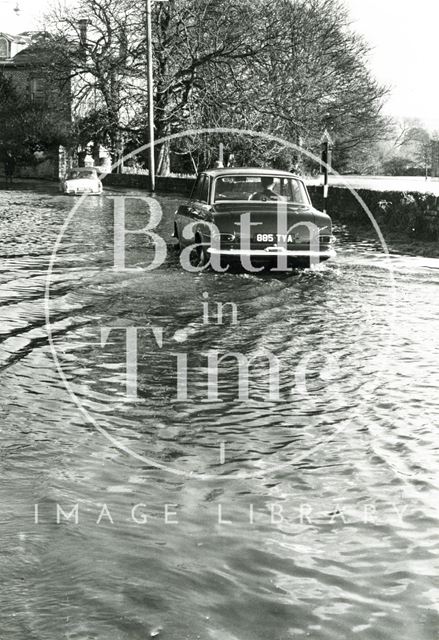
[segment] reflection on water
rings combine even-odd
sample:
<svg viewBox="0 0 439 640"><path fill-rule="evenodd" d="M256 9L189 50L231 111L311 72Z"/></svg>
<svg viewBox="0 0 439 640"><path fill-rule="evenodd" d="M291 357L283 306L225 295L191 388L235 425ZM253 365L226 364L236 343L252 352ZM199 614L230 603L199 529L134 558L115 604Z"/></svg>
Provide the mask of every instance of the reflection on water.
<svg viewBox="0 0 439 640"><path fill-rule="evenodd" d="M251 640L273 638L395 638L431 640L437 637L439 600L437 523L438 457L436 390L438 386L438 260L405 255L392 243L393 280L383 249L373 237L355 237L341 230L338 259L315 271L303 271L287 276L203 273L197 276L183 272L173 251L159 269L147 272L154 250L143 236L127 236L127 272L114 272L112 209L108 198L89 198L82 203L63 237L53 271L50 306L52 338L70 391L63 384L50 352L45 324L44 291L48 262L59 231L75 200L59 196L49 189L36 192L14 190L0 194L1 265L0 287L2 394L1 450L2 574L0 593L2 637L10 639L142 639L156 636L171 639ZM217 398L208 397L208 354L238 353L252 360L248 402L239 401L237 365L231 356L221 362ZM126 327L138 327L137 401L126 399ZM268 398L267 353L279 363L279 398ZM187 398L177 398L177 354L187 356ZM169 240L175 199L161 198L165 215L159 231ZM145 225L145 209L133 201L127 226L137 229ZM224 323L217 324L217 303L224 303ZM236 303L238 325L231 324L230 304ZM162 347L151 328L163 330ZM112 328L102 344L100 330Z"/></svg>

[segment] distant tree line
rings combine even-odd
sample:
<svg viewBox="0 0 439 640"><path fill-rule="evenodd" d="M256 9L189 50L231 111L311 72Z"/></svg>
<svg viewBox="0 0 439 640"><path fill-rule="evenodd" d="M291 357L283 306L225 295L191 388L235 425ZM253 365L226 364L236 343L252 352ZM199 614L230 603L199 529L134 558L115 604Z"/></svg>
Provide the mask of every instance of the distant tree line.
<svg viewBox="0 0 439 640"><path fill-rule="evenodd" d="M386 175L410 175L427 176L432 174L433 154L438 148L439 133L435 132L431 133L426 129L421 121L417 119L404 119L394 124L394 140L389 146L389 141L381 147L384 151L381 166L381 172Z"/></svg>
<svg viewBox="0 0 439 640"><path fill-rule="evenodd" d="M387 90L372 77L367 65L368 45L351 29L348 12L341 0L168 0L153 4L154 93L156 138L161 139L183 131L215 127L249 129L291 141L318 155L323 130L327 129L334 140L334 168L348 171L377 141L386 137L390 124L381 111ZM73 109L72 140L78 145L101 144L110 149L114 159L147 143L146 20L144 0L79 0L76 6L53 12L46 20L48 32L46 44L51 54L50 72L55 83L71 83ZM211 165L216 158L218 144L222 140L228 153L233 153L237 164L271 165L284 168L300 163L309 171L312 167L308 159L279 143L245 135L194 135L159 144L156 150L158 171L165 176L169 171L190 172Z"/></svg>

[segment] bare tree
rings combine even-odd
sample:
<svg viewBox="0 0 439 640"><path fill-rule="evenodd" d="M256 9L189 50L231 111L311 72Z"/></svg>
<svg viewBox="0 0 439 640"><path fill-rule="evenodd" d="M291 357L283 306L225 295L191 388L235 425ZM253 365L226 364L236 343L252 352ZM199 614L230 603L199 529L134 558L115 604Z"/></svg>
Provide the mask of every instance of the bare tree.
<svg viewBox="0 0 439 640"><path fill-rule="evenodd" d="M94 132L95 141L108 145L114 157L121 153L124 135L130 132L130 125L136 114L136 99L142 99L145 89L145 83L142 79L143 64L138 64L143 48L143 34L136 35L138 15L135 5L124 0L117 2L110 0L80 0L76 6L54 10L46 19L49 26L52 40L51 44L54 61L51 73L61 81L71 84L73 115L80 130L78 134L81 140L81 133Z"/></svg>
<svg viewBox="0 0 439 640"><path fill-rule="evenodd" d="M303 143L309 149L318 153L320 136L327 127L336 139L339 166L387 134L389 122L381 113L386 90L372 78L367 66L368 46L350 28L347 12L338 0L267 0L249 5L232 3L236 12L227 12L224 38L216 15L210 28L203 14L198 15L203 44L220 43L207 59L198 57L203 63L191 68L194 75L187 78L188 93L184 95L180 105L184 123L194 126L235 126L273 134L295 143ZM237 156L262 163L288 163L292 161L281 146L254 138L251 147L254 151L247 153L249 145L236 138L230 141ZM184 41L174 33L173 45L190 47L194 35L187 33ZM218 8L222 16L228 3L223 2ZM169 106L169 94L163 102ZM196 52L201 52L198 38ZM211 38L216 28L219 35Z"/></svg>
<svg viewBox="0 0 439 640"><path fill-rule="evenodd" d="M340 0L181 0L154 3L153 9L154 89L156 140L185 129L217 126L247 128L273 134L297 143L301 141L311 150L317 151L320 136L327 127L336 139L339 165L384 134L388 124L381 111L386 91L371 76L367 67L367 46L350 28L347 14ZM147 50L144 0L78 0L78 8L52 17L53 42L58 51L56 70L71 80L78 114L87 125L84 131L97 127L100 138L108 140L113 150L120 148L122 137L137 143L146 142L147 96L145 83ZM255 139L251 146L240 136L229 139L230 148L241 158L255 162L277 164L291 162L281 145ZM212 153L208 144L197 151L197 140L172 144L178 154L186 152L196 165L210 162ZM169 173L171 143L159 144L157 155L158 173Z"/></svg>

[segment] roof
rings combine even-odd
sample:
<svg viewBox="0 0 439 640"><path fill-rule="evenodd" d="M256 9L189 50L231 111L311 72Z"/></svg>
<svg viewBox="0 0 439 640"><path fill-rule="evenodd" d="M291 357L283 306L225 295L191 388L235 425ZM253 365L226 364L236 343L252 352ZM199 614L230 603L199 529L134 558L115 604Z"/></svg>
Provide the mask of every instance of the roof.
<svg viewBox="0 0 439 640"><path fill-rule="evenodd" d="M4 52L0 59L0 66L14 66L14 60L16 56L20 54L21 51L26 51L31 43L31 38L23 34L19 34L18 36L9 34L4 32L0 32L0 38L3 39L3 38L10 44L7 48L6 52Z"/></svg>
<svg viewBox="0 0 439 640"><path fill-rule="evenodd" d="M3 37L11 42L14 42L18 44L30 44L31 40L31 39L27 33L17 34L19 35L14 35L4 32L0 32L0 37Z"/></svg>
<svg viewBox="0 0 439 640"><path fill-rule="evenodd" d="M292 173L285 171L269 168L239 167L222 168L210 169L203 172L212 177L216 177L224 175L230 176L237 175L252 175L261 176L296 177Z"/></svg>

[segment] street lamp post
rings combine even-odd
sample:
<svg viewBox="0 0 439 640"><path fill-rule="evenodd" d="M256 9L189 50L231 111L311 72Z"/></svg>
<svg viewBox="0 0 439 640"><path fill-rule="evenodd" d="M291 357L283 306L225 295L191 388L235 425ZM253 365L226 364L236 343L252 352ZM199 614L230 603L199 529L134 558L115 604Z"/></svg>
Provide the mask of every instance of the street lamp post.
<svg viewBox="0 0 439 640"><path fill-rule="evenodd" d="M147 35L147 76L148 98L148 116L149 148L149 160L150 184L151 192L155 192L155 165L154 142L154 107L153 84L153 62L152 39L152 21L151 17L152 7L152 0L146 0Z"/></svg>
<svg viewBox="0 0 439 640"><path fill-rule="evenodd" d="M153 2L165 2L169 0L146 0L147 51L147 79L148 101L148 121L149 147L149 158L150 184L151 192L155 192L155 145L154 122L154 100L153 69L152 25L152 6Z"/></svg>

